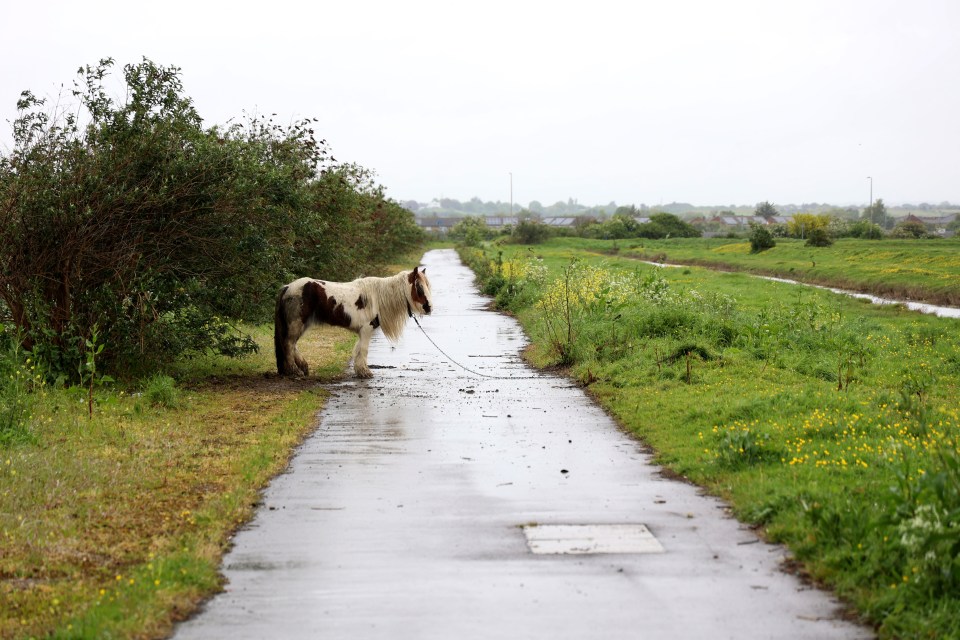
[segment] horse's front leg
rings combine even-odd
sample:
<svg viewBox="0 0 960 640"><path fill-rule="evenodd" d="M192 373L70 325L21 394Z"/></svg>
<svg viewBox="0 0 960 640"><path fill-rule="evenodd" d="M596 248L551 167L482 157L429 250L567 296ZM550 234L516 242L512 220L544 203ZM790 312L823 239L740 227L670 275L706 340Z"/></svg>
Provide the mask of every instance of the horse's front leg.
<svg viewBox="0 0 960 640"><path fill-rule="evenodd" d="M297 345L298 341L305 331L306 327L298 321L290 324L287 338L283 344L283 356L285 360L285 369L288 375L299 376L309 376L309 367L306 361L297 349Z"/></svg>
<svg viewBox="0 0 960 640"><path fill-rule="evenodd" d="M367 325L362 327L359 332L359 339L354 349L353 355L354 359L354 370L356 377L363 378L371 378L373 375L367 363L368 351L369 345L374 329L372 326Z"/></svg>

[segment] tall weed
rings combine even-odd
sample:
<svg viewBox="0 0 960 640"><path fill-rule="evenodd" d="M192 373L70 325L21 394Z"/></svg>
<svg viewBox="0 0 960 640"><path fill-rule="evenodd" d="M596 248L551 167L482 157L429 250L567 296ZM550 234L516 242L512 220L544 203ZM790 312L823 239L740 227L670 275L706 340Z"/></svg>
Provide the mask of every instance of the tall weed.
<svg viewBox="0 0 960 640"><path fill-rule="evenodd" d="M0 337L0 447L19 442L26 442L32 440L31 423L36 404L36 393L43 389L45 385L44 377L29 353L22 350L18 340L4 332Z"/></svg>

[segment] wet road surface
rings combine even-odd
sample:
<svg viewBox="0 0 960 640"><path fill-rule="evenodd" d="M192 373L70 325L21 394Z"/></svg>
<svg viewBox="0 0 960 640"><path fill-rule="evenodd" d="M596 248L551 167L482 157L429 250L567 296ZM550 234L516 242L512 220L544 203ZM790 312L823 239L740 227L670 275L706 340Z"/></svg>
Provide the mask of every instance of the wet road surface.
<svg viewBox="0 0 960 640"><path fill-rule="evenodd" d="M726 515L723 505L689 485L661 477L640 445L619 431L614 422L565 379L534 374L518 357L526 339L514 320L489 311L453 250L429 252L424 259L434 294L435 313L420 322L435 342L454 358L476 372L524 379L487 379L474 376L446 360L411 321L396 348L377 335L370 347L373 380L349 380L337 385L316 433L302 446L287 472L274 480L254 521L239 533L223 564L228 586L198 616L177 628L176 639L202 638L548 638L871 638L871 631L839 619L837 602L778 569L784 554ZM550 525L620 525L554 528ZM632 553L590 553L599 549Z"/></svg>

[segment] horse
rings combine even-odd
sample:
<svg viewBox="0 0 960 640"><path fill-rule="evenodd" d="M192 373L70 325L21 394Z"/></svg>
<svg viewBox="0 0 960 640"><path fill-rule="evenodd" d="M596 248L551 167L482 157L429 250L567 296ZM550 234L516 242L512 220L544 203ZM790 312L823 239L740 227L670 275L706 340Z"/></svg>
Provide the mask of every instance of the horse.
<svg viewBox="0 0 960 640"><path fill-rule="evenodd" d="M368 346L374 331L379 327L391 342L397 342L409 317L432 313L431 287L424 270L416 267L409 271L402 271L391 277L364 277L347 283L333 282L303 277L282 287L277 298L275 313L275 350L278 375L309 376L309 365L297 350L296 343L309 327L323 323L349 329L360 336L353 352L355 375L360 378L371 378L372 373L367 363Z"/></svg>

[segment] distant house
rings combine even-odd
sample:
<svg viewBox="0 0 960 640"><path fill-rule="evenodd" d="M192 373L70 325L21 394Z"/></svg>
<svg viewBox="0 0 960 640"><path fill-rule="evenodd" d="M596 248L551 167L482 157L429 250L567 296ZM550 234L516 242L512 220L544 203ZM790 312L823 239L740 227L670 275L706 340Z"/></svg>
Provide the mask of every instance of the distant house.
<svg viewBox="0 0 960 640"><path fill-rule="evenodd" d="M519 220L519 218L512 216L486 216L485 221L488 227L494 229L499 229L508 226L516 225Z"/></svg>
<svg viewBox="0 0 960 640"><path fill-rule="evenodd" d="M415 219L419 226L426 231L445 235L453 226L463 219L459 217L419 217Z"/></svg>
<svg viewBox="0 0 960 640"><path fill-rule="evenodd" d="M758 216L736 215L734 216L719 216L712 219L711 222L716 222L722 227L733 229L746 229L751 223L764 226L772 224L787 224L792 218L792 216L772 216L768 217Z"/></svg>
<svg viewBox="0 0 960 640"><path fill-rule="evenodd" d="M948 230L947 227L952 223L956 221L958 217L957 212L933 218L927 218L926 221L933 232L943 237L951 237L955 234L952 230Z"/></svg>
<svg viewBox="0 0 960 640"><path fill-rule="evenodd" d="M901 217L894 217L894 225L906 223L919 223L924 225L929 231L942 237L951 237L955 234L946 228L957 219L958 213L951 213L940 216L922 217L911 214Z"/></svg>
<svg viewBox="0 0 960 640"><path fill-rule="evenodd" d="M730 229L742 229L747 227L749 221L754 217L748 216L719 216L714 219L721 227L724 227Z"/></svg>
<svg viewBox="0 0 960 640"><path fill-rule="evenodd" d="M540 221L545 225L553 227L574 227L576 222L576 217L545 217Z"/></svg>

